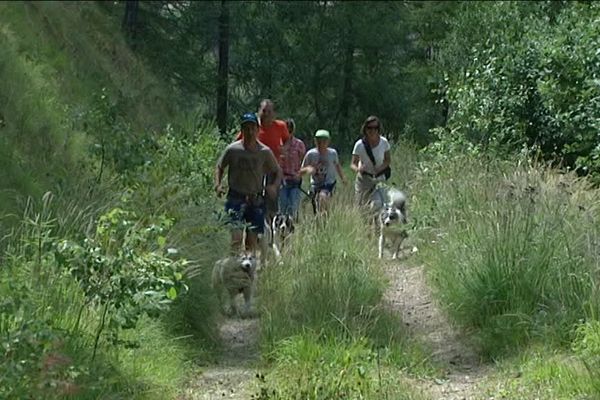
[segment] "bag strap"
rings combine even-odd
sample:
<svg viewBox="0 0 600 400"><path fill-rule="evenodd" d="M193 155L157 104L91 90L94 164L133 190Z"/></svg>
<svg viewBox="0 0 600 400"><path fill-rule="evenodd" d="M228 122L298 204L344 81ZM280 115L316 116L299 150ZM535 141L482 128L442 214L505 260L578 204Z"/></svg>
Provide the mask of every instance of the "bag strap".
<svg viewBox="0 0 600 400"><path fill-rule="evenodd" d="M367 141L366 141L363 137L362 142L365 148L367 154L373 165L373 168L376 169L376 164L374 156L371 148Z"/></svg>

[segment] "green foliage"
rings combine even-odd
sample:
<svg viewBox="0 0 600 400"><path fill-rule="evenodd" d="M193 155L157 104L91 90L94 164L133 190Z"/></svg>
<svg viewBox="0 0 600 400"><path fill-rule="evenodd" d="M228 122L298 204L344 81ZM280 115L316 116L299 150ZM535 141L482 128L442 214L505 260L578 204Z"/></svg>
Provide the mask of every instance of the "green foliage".
<svg viewBox="0 0 600 400"><path fill-rule="evenodd" d="M576 333L576 338L573 344L573 349L575 353L580 359L589 374L589 382L595 396L600 396L600 321L596 320L592 320L578 327Z"/></svg>
<svg viewBox="0 0 600 400"><path fill-rule="evenodd" d="M91 301L89 295L63 265L64 260L56 250L66 242L58 234L78 235L75 230L67 232L56 224L65 217L55 213L55 205L63 204L61 199L51 201L52 197L48 193L39 208L32 202L27 210L20 227L15 233L1 261L0 281L0 351L3 361L0 365L0 398L43 398L47 399L72 398L90 399L108 395L123 396L129 398L162 398L173 395L177 390L177 382L184 377L182 348L177 346L162 333L166 329L159 323L142 316L134 335L112 326L112 340L118 332L120 340L99 341L104 309L98 301ZM151 270L155 261L166 262L158 256L150 256L149 245L145 239L154 238L157 250L162 242L159 225L137 235L137 243L123 231L133 232L126 220L122 227L108 215L103 219L104 243L118 254L119 248L109 235L128 244L130 253L138 255L135 263L129 263L129 267L145 264ZM129 275L124 278L113 274L105 287L96 287L99 296L127 279L136 289L142 290L144 283L152 283L150 273L142 274L137 274L147 280L138 282ZM109 302L130 306L130 299L113 289ZM83 221L94 215L93 211L83 209L69 214ZM93 287L95 274L90 274L90 283L83 281L87 288ZM138 312L143 312L149 302L140 302ZM165 280L156 282L158 291L165 285ZM109 254L97 254L106 261ZM126 262L126 256L111 254L117 258L121 256ZM161 354L156 354L156 349L161 349ZM117 219L117 212L111 215Z"/></svg>
<svg viewBox="0 0 600 400"><path fill-rule="evenodd" d="M597 51L597 43L600 37L597 21L600 14L600 7L594 3L566 3L557 9L548 2L527 3L517 2L497 2L492 4L472 3L462 5L464 13L460 13L452 27L453 34L447 39L448 49L443 65L447 67L446 94L451 111L447 129L442 131L442 138L459 135L472 142L477 143L501 152L511 152L526 146L540 152L545 158L560 162L583 173L598 173L598 130L600 122L597 117L600 111L598 76L600 69L600 56ZM463 38L471 38L466 45Z"/></svg>
<svg viewBox="0 0 600 400"><path fill-rule="evenodd" d="M390 136L401 136L407 126L417 130L415 137L422 143L427 141L426 131L440 120L441 110L433 104L435 80L424 48L440 38L440 18L436 18L454 5L432 6L395 2L319 2L297 1L262 2L227 2L206 1L189 3L155 2L140 3L140 21L136 38L136 51L162 76L168 77L182 92L180 104L198 111L207 119L214 119L218 61L219 17L223 6L229 11L229 127L236 127L239 113L257 108L259 100L266 97L275 99L281 117L294 117L298 124L298 137L307 138L317 129L325 127L334 133L342 147L350 147L359 134L359 126L368 114L378 114L382 119ZM115 15L122 16L124 2L114 2L104 7ZM415 20L418 13L428 16L428 24ZM420 31L417 36L411 29Z"/></svg>
<svg viewBox="0 0 600 400"><path fill-rule="evenodd" d="M142 206L152 209L167 207L169 213L178 219L186 216L181 208L193 203L201 203L211 196L216 162L226 143L220 139L217 131L212 123L189 121L185 121L184 126L178 127L168 126L162 136L157 140L154 151L150 155L151 159L138 167L124 180L135 189L134 197Z"/></svg>
<svg viewBox="0 0 600 400"><path fill-rule="evenodd" d="M176 254L176 249L166 247L166 235L173 222L163 216L148 224L139 224L134 212L115 208L99 218L94 236L79 243L66 240L58 243L57 252L60 263L76 277L89 301L104 306L110 313L108 317L108 326L114 329L134 328L139 317L143 314L156 315L167 308L168 304L176 298L180 292L186 289L182 281L186 261L181 259L175 261L169 258L169 254Z"/></svg>
<svg viewBox="0 0 600 400"><path fill-rule="evenodd" d="M419 399L418 395L410 390L407 384L390 374L381 361L378 352L370 348L368 340L358 339L348 342L333 338L316 339L313 335L307 334L291 337L279 343L274 352L276 367L266 376L259 375L260 383L260 390L253 398L262 400L291 399L330 400L343 398L352 399Z"/></svg>
<svg viewBox="0 0 600 400"><path fill-rule="evenodd" d="M108 177L107 170L116 165L119 169L138 164L145 155L141 152L146 149L137 145L149 139L147 132L164 127L166 119L172 116L172 102L166 100L168 92L132 53L118 31L118 21L114 21L93 2L80 3L58 2L5 2L0 5L0 164L4 172L0 178L0 207L8 213L19 213L19 198L39 197L47 191L64 190L76 182L100 175L100 156L96 162L93 156L104 151L106 158L103 179ZM4 219L2 229L18 224L18 219ZM99 102L103 94L111 109L106 111Z"/></svg>
<svg viewBox="0 0 600 400"><path fill-rule="evenodd" d="M516 349L540 337L566 344L572 337L571 326L580 319L598 312L597 283L594 279L598 256L592 249L597 245L599 212L598 191L590 191L589 184L570 175L562 175L538 166L498 162L482 156L454 156L438 163L432 162L420 174L414 185L413 214L428 215L421 231L422 239L430 243L421 250L439 294L449 313L466 328L475 332L485 353L494 356Z"/></svg>
<svg viewBox="0 0 600 400"><path fill-rule="evenodd" d="M550 398L559 400L582 399L596 399L598 393L596 388L598 380L588 374L584 366L574 355L563 350L559 351L547 345L535 345L518 356L510 359L504 360L498 365L499 374L495 374L487 378L485 384L481 386L482 398L529 399L538 398Z"/></svg>
<svg viewBox="0 0 600 400"><path fill-rule="evenodd" d="M385 281L369 240L365 240L363 220L358 210L339 204L322 224L307 222L299 226L281 266L266 269L260 280L262 319L262 335L266 348L272 348L281 340L301 333L307 329L326 335L345 337L368 337L380 346L401 342L403 337L399 321L382 307L381 303Z"/></svg>

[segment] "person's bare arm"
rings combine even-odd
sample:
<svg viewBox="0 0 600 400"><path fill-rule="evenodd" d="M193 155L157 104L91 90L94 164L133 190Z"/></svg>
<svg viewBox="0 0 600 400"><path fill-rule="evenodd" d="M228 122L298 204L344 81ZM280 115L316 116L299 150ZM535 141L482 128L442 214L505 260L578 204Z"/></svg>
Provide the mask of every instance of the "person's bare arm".
<svg viewBox="0 0 600 400"><path fill-rule="evenodd" d="M268 195L272 198L277 198L277 191L283 179L283 173L281 168L277 162L272 152L270 152L270 167L271 167L269 172L276 174L274 182L266 186L265 189Z"/></svg>
<svg viewBox="0 0 600 400"><path fill-rule="evenodd" d="M224 169L218 163L215 169L214 184L214 189L217 195L217 196L221 196L224 192L223 188L222 187L222 180L224 173Z"/></svg>
<svg viewBox="0 0 600 400"><path fill-rule="evenodd" d="M360 159L358 155L353 154L352 157L351 164L350 166L351 170L357 173L362 172L361 168L359 168L359 161Z"/></svg>
<svg viewBox="0 0 600 400"><path fill-rule="evenodd" d="M306 174L312 175L315 171L315 167L314 167L311 165L306 165L300 169L300 175L302 176Z"/></svg>
<svg viewBox="0 0 600 400"><path fill-rule="evenodd" d="M300 177L306 174L313 175L315 172L315 167L311 165L310 166L308 154L307 152L304 156L299 173Z"/></svg>
<svg viewBox="0 0 600 400"><path fill-rule="evenodd" d="M340 164L341 163L337 162L335 163L335 167L337 171L338 177L339 175L341 179L343 184L346 184L347 181Z"/></svg>

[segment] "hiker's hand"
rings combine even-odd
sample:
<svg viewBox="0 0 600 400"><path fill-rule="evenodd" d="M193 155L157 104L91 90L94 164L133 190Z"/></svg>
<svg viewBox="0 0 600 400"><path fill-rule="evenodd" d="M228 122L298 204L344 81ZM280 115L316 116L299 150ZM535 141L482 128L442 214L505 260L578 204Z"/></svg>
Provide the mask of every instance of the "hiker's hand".
<svg viewBox="0 0 600 400"><path fill-rule="evenodd" d="M270 184L265 187L265 189L267 194L271 199L275 199L277 196L277 186L273 184Z"/></svg>
<svg viewBox="0 0 600 400"><path fill-rule="evenodd" d="M216 184L214 187L215 192L217 196L218 197L220 197L224 194L224 190L221 184Z"/></svg>
<svg viewBox="0 0 600 400"><path fill-rule="evenodd" d="M308 174L312 175L316 172L316 168L313 166L309 165L305 167L306 170Z"/></svg>

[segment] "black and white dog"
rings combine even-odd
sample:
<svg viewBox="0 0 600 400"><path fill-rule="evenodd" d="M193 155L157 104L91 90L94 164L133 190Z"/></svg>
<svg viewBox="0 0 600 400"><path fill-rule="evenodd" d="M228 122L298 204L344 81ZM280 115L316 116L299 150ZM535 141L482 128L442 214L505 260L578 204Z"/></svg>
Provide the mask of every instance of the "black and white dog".
<svg viewBox="0 0 600 400"><path fill-rule="evenodd" d="M277 213L271 223L271 245L276 257L279 258L281 257L281 251L285 244L287 240L294 231L294 220L292 216L285 214Z"/></svg>
<svg viewBox="0 0 600 400"><path fill-rule="evenodd" d="M277 259L281 258L281 252L287 240L294 231L294 220L292 216L285 214L277 213L270 222L266 218L265 221L264 234L259 236L260 259L261 269L267 259L267 254L271 248Z"/></svg>
<svg viewBox="0 0 600 400"><path fill-rule="evenodd" d="M379 229L379 258L383 258L383 253L385 242L389 239L391 243L392 252L392 258L396 259L400 250L403 241L408 235L403 225L407 223L406 205L407 201L404 193L394 188L389 187L378 189L382 192L378 193L382 197L383 202L379 203L378 221Z"/></svg>

